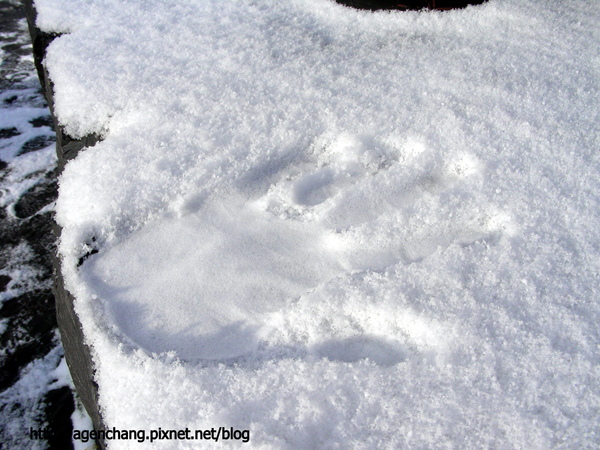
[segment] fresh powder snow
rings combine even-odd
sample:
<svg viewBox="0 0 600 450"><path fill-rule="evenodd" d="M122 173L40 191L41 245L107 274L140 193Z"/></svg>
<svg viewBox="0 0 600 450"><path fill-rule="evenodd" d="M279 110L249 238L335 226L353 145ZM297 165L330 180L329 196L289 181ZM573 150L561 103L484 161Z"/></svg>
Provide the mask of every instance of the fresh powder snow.
<svg viewBox="0 0 600 450"><path fill-rule="evenodd" d="M88 0L35 0L41 30L62 35L50 44L45 62L55 89L55 113L68 134L76 138L96 133L104 139L68 163L61 177L55 218L63 230L59 245L66 282L93 353L103 415L107 427L121 429L204 429L221 426L250 431L250 446L265 448L592 448L600 445L599 158L600 4L594 0L492 0L480 6L445 12L363 12L326 0ZM198 441L159 441L166 448L196 448ZM136 440L108 441L110 448L137 447Z"/></svg>

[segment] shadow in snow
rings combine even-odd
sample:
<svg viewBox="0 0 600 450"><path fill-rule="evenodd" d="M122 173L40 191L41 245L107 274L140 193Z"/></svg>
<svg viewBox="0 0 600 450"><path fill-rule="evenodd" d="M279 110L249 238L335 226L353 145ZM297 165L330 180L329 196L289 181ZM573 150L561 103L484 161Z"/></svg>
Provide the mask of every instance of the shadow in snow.
<svg viewBox="0 0 600 450"><path fill-rule="evenodd" d="M408 350L403 346L399 344L395 344L374 336L357 336L339 340L330 340L315 347L314 351L318 354L327 358L332 361L351 362L356 362L360 360L367 359L381 366L391 366L399 363L407 359L408 355Z"/></svg>
<svg viewBox="0 0 600 450"><path fill-rule="evenodd" d="M255 350L258 342L257 333L258 327L242 320L221 325L215 332L209 333L202 331L207 325L202 319L192 322L186 321L187 325L178 330L169 323L170 317L148 304L128 300L127 293L135 287L118 287L105 282L91 271L85 275L89 284L93 286L100 298L109 300L101 300L101 304L97 306L103 309L109 320L117 325L120 331L116 334L122 342L142 349L149 354L174 352L177 357L188 361L211 360L226 360L243 356ZM94 266L95 261L91 261L90 267Z"/></svg>

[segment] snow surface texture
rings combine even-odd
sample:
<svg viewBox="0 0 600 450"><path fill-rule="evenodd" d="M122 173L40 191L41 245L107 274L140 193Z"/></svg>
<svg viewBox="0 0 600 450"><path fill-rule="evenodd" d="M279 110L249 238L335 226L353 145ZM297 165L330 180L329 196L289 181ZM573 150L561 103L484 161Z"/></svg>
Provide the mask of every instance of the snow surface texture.
<svg viewBox="0 0 600 450"><path fill-rule="evenodd" d="M256 1L36 0L40 29L65 34L49 46L46 63L55 86L56 114L69 135L77 137L99 132L105 139L67 165L62 176L56 217L64 232L60 244L64 274L95 356L101 403L107 426L125 429L232 427L251 430L251 445L271 448L528 447L594 447L600 445L599 287L598 114L600 5L595 1L490 0L486 5L448 12L363 13L325 0ZM169 442L165 446L193 447L195 442ZM114 449L136 445L129 441L113 441ZM78 268L78 261L93 249L99 249Z"/></svg>

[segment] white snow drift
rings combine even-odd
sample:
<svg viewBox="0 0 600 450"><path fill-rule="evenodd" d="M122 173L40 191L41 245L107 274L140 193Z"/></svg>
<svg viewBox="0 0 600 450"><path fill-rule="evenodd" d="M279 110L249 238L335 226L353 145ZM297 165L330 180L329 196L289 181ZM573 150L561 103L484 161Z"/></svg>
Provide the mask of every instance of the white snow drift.
<svg viewBox="0 0 600 450"><path fill-rule="evenodd" d="M232 427L251 430L250 445L267 448L593 447L599 444L599 219L598 114L600 5L594 1L491 0L484 5L448 12L360 12L326 0L177 0L35 0L40 29L64 34L49 47L46 63L55 85L57 118L73 137L99 132L105 139L68 164L61 178L56 217L63 230L60 246L64 274L94 353L103 415L108 426L126 429ZM169 441L164 446L194 447L195 441ZM100 250L78 267L78 260L93 248ZM131 441L112 441L114 449L137 445Z"/></svg>

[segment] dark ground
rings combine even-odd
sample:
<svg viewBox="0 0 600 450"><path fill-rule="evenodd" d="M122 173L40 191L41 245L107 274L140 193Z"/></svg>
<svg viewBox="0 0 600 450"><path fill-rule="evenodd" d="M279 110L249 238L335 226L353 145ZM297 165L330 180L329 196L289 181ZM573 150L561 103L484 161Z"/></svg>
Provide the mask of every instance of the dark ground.
<svg viewBox="0 0 600 450"><path fill-rule="evenodd" d="M36 152L46 151L54 140L50 115L37 81L23 9L18 0L0 0L0 301L0 448L47 448L72 449L72 427L71 416L74 410L73 394L64 370L53 371L62 361L62 349L57 330L52 282L52 253L54 249L54 239L51 228L51 213L46 206L53 203L57 195L56 164L54 160L43 169L19 176L20 162L30 161L23 156ZM47 430L48 439L30 440L30 428ZM33 114L24 128L22 118L24 114Z"/></svg>

